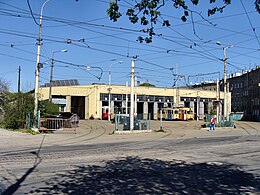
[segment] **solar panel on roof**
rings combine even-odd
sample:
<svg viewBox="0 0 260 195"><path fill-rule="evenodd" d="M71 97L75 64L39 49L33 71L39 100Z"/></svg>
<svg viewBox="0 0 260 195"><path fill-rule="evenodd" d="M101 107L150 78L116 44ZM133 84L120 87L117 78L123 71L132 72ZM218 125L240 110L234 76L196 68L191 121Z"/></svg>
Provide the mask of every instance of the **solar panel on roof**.
<svg viewBox="0 0 260 195"><path fill-rule="evenodd" d="M52 86L72 86L79 85L79 83L77 79L73 79L69 80L55 80L52 82ZM44 87L48 87L51 85L48 83L46 83L42 86Z"/></svg>

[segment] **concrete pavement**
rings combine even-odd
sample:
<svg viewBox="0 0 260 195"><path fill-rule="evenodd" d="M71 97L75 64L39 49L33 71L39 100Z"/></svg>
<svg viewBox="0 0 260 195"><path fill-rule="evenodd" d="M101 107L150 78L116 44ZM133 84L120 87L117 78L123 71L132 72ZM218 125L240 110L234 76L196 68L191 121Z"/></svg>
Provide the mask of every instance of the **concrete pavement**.
<svg viewBox="0 0 260 195"><path fill-rule="evenodd" d="M28 148L37 148L44 138L44 145L63 145L83 144L106 143L110 143L124 141L126 140L131 141L155 139L161 137L167 137L167 139L201 138L214 137L236 136L259 135L260 129L260 123L256 122L243 122L239 121L235 123L236 128L232 127L217 127L214 132L209 132L207 128L200 128L204 121L163 121L163 128L164 132L155 132L160 129L159 121L151 121L151 130L156 130L151 133L132 134L124 135L118 135L112 134L115 125L106 121L96 120L81 120L78 128L66 129L48 134L39 134L35 135L2 129L0 129L0 150L3 151Z"/></svg>
<svg viewBox="0 0 260 195"><path fill-rule="evenodd" d="M114 187L119 190L123 190L129 187L129 194L136 194L135 186L140 187L142 194L172 194L173 192L197 194L206 194L215 192L221 194L237 194L234 192L253 194L260 191L258 177L260 173L259 158L259 123L238 122L235 128L217 128L215 132L209 132L205 129L200 128L202 122L192 121L168 121L163 122L164 132L118 135L111 134L115 126L105 121L80 121L80 127L76 129L68 129L51 134L30 135L1 129L0 134L0 184L0 191L11 192L15 194L51 194L55 192L59 194L70 194L69 192L84 194L100 192L100 194L114 194L110 187ZM155 130L159 130L159 121L151 121L151 127ZM150 191L146 191L150 187L144 187L148 184L151 186L162 185L158 192L156 187ZM122 176L122 172L129 176L128 180ZM104 182L110 182L111 186L104 186ZM96 181L103 181L101 185L96 185ZM179 185L184 186L180 190L176 189ZM165 174L170 174L168 178L164 179ZM139 179L143 175L143 182ZM139 181L137 184L130 181ZM247 181L251 182L245 187ZM127 183L126 187L121 183ZM239 172L239 179L236 178ZM94 190L93 186L98 186ZM214 188L210 188L213 184Z"/></svg>

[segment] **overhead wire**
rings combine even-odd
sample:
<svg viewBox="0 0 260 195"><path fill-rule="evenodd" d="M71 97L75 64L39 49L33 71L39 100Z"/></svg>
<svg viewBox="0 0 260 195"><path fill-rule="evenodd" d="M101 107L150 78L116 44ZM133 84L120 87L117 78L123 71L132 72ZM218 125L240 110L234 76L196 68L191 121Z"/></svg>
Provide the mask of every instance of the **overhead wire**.
<svg viewBox="0 0 260 195"><path fill-rule="evenodd" d="M122 57L123 57L123 56L122 55ZM213 59L212 58L212 60L213 60Z"/></svg>
<svg viewBox="0 0 260 195"><path fill-rule="evenodd" d="M242 1L243 0L240 0L240 1L245 12L250 25L253 31L255 37L260 47L260 42L255 30L255 28L254 28L248 13Z"/></svg>
<svg viewBox="0 0 260 195"><path fill-rule="evenodd" d="M35 24L39 26L39 25L35 18L32 10L30 4L29 0L27 0L27 4L30 11L32 17L35 23Z"/></svg>

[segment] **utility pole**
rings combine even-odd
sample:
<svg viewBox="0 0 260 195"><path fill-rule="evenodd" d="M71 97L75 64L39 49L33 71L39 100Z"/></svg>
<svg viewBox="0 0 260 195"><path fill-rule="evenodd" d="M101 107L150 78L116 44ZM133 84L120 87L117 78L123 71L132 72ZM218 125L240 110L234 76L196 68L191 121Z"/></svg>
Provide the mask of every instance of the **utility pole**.
<svg viewBox="0 0 260 195"><path fill-rule="evenodd" d="M47 2L51 1L50 0L46 0L42 6L41 9L40 17L39 32L37 46L37 56L36 63L35 80L35 92L34 105L35 103L34 112L34 116L36 120L38 112L38 108L39 88L39 81L40 63L40 59L41 45L42 27L42 19L43 9ZM35 123L34 124L34 129L38 131L38 129Z"/></svg>
<svg viewBox="0 0 260 195"><path fill-rule="evenodd" d="M21 68L19 64L18 69L18 86L17 101L17 107L19 113L20 110L20 80Z"/></svg>
<svg viewBox="0 0 260 195"><path fill-rule="evenodd" d="M178 64L176 64L176 107L179 107L180 102L179 101L179 94L178 81L179 77L178 72Z"/></svg>
<svg viewBox="0 0 260 195"><path fill-rule="evenodd" d="M50 81L49 86L50 84L49 89L49 102L52 102L52 87L53 79L52 80L53 76L54 60L54 54L60 52L66 52L69 50L63 49L65 50L60 50L52 52L52 59L51 66L50 77Z"/></svg>
<svg viewBox="0 0 260 195"><path fill-rule="evenodd" d="M49 88L49 102L52 102L52 85L53 79L52 81L53 74L54 60L53 56L52 55L52 59L51 62L52 60L51 65L50 79Z"/></svg>
<svg viewBox="0 0 260 195"><path fill-rule="evenodd" d="M224 56L223 60L224 64L224 120L227 120L227 89L226 74L226 63L227 59L226 54L226 49L228 48L232 48L233 46L234 45L230 45L225 47L218 41L217 43L216 41L216 44L222 46L223 50L224 52Z"/></svg>
<svg viewBox="0 0 260 195"><path fill-rule="evenodd" d="M220 100L219 102L220 99L219 94L220 96L219 91L220 91L219 88L219 81L218 78L216 82L217 82L216 92L217 106L217 116L216 121L218 125L219 121L219 116L220 104Z"/></svg>
<svg viewBox="0 0 260 195"><path fill-rule="evenodd" d="M134 79L135 81L134 76L134 69L135 63L134 65L134 60L132 60L131 67L131 90L130 99L131 103L130 108L130 130L133 130L134 128Z"/></svg>
<svg viewBox="0 0 260 195"><path fill-rule="evenodd" d="M197 120L198 122L200 118L200 100L199 91L197 91L197 118L196 116Z"/></svg>
<svg viewBox="0 0 260 195"><path fill-rule="evenodd" d="M109 72L109 85L108 90L109 94L108 99L108 120L110 123L111 117L111 88L112 90L111 85L111 67L110 65Z"/></svg>
<svg viewBox="0 0 260 195"><path fill-rule="evenodd" d="M127 116L128 112L128 95L127 90L128 86L128 82L126 80L126 112L125 112Z"/></svg>
<svg viewBox="0 0 260 195"><path fill-rule="evenodd" d="M124 62L122 61L117 61L119 62L112 63L109 68L109 85L108 90L109 94L107 95L109 95L108 99L109 97L108 104L108 121L111 121L111 91L112 89L111 84L112 70L112 65L115 64L121 64Z"/></svg>
<svg viewBox="0 0 260 195"><path fill-rule="evenodd" d="M227 96L226 98L227 93L227 89L226 74L226 59L227 61L226 54L226 47L223 47L224 53L224 57L223 62L224 60L224 120L227 120Z"/></svg>

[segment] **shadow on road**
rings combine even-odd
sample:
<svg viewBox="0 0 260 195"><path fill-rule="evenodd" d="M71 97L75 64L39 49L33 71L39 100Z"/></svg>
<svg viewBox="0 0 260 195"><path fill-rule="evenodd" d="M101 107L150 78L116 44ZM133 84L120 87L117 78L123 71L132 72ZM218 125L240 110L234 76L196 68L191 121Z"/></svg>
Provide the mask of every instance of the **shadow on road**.
<svg viewBox="0 0 260 195"><path fill-rule="evenodd" d="M22 184L31 173L34 172L34 171L41 162L42 160L40 156L40 152L42 148L43 144L46 134L45 134L42 139L41 143L37 151L36 152L32 152L32 154L36 155L34 163L34 165L25 172L21 178L17 179L17 180L14 184L10 186L0 194L3 195L8 195L13 194L20 188ZM1 188L0 187L0 192L1 192Z"/></svg>
<svg viewBox="0 0 260 195"><path fill-rule="evenodd" d="M221 165L202 163L195 164L197 163L190 164L180 161L164 161L152 159L141 159L137 157L128 157L124 159L106 162L104 166L80 166L63 174L60 174L50 179L45 183L46 187L42 187L38 189L31 190L30 193L51 194L137 194L216 194L237 194L249 192L253 193L260 192L260 180L256 178L253 174L247 173L239 169L233 165Z"/></svg>

